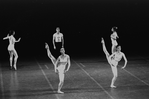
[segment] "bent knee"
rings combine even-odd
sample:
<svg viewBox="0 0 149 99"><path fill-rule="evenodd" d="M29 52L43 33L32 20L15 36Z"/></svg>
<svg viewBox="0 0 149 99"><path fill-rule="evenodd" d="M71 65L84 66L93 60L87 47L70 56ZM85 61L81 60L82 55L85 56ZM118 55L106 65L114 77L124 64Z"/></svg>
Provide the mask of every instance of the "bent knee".
<svg viewBox="0 0 149 99"><path fill-rule="evenodd" d="M10 57L10 61L11 60L14 58Z"/></svg>
<svg viewBox="0 0 149 99"><path fill-rule="evenodd" d="M114 76L116 78L119 76L115 73Z"/></svg>
<svg viewBox="0 0 149 99"><path fill-rule="evenodd" d="M14 56L16 57L13 59L17 60L18 58L18 56Z"/></svg>

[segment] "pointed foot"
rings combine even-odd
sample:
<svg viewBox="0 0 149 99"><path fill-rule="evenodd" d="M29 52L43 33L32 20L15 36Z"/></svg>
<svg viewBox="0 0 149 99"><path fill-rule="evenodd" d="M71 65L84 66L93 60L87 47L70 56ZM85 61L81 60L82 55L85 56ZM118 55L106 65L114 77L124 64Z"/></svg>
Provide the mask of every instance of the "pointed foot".
<svg viewBox="0 0 149 99"><path fill-rule="evenodd" d="M56 91L60 94L63 94L65 92L60 91Z"/></svg>
<svg viewBox="0 0 149 99"><path fill-rule="evenodd" d="M16 65L14 67L15 70L17 70Z"/></svg>
<svg viewBox="0 0 149 99"><path fill-rule="evenodd" d="M116 88L117 87L113 85L109 86L112 88Z"/></svg>

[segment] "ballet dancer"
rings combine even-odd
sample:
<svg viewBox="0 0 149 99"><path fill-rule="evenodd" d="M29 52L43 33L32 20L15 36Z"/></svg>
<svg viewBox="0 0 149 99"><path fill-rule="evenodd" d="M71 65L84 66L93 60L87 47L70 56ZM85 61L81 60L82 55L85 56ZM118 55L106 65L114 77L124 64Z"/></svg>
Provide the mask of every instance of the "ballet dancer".
<svg viewBox="0 0 149 99"><path fill-rule="evenodd" d="M118 44L116 40L118 38L119 38L116 31L117 27L112 27L111 31L113 32L110 37L111 37L112 45L111 51L113 54L116 50L116 47Z"/></svg>
<svg viewBox="0 0 149 99"><path fill-rule="evenodd" d="M49 47L47 43L45 43L45 47L47 50L47 54L48 56L51 60L54 66L54 69L56 73L58 73L59 78L58 91L56 92L61 93L65 93L61 91L61 89L64 83L64 78L65 74L69 69L71 64L70 63L70 59L69 55L65 54L65 52L64 48L62 48L60 49L61 55L56 59L54 58L50 51Z"/></svg>
<svg viewBox="0 0 149 99"><path fill-rule="evenodd" d="M117 71L117 67L118 63L122 58L123 57L125 61L125 63L123 67L122 68L123 70L126 66L127 62L127 60L124 53L122 52L121 51L121 47L119 46L117 47L115 52L110 55L107 50L105 44L103 37L101 41L103 49L103 50L106 56L107 60L110 65L112 70L113 76L110 87L112 88L116 88L116 86L114 84L116 80L118 75Z"/></svg>
<svg viewBox="0 0 149 99"><path fill-rule="evenodd" d="M12 70L12 65L13 57L14 55L14 65L13 66L16 71L17 69L16 65L17 63L18 55L16 51L14 45L15 47L15 43L20 41L21 39L20 37L17 41L14 37L15 33L15 31L9 31L12 32L12 35L9 36L9 33L7 36L3 38L3 40L8 39L9 39L8 51L10 55L10 65Z"/></svg>

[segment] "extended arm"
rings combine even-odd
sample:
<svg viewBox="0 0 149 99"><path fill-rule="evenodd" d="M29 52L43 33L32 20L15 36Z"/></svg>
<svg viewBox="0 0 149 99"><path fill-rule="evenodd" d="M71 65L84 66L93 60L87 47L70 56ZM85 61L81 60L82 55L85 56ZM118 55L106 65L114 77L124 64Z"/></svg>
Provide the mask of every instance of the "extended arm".
<svg viewBox="0 0 149 99"><path fill-rule="evenodd" d="M71 64L70 61L70 57L68 55L68 66L66 70L67 72L69 69Z"/></svg>
<svg viewBox="0 0 149 99"><path fill-rule="evenodd" d="M3 40L8 39L9 39L9 33L6 38L5 36L3 39Z"/></svg>
<svg viewBox="0 0 149 99"><path fill-rule="evenodd" d="M64 37L62 35L62 47L64 47Z"/></svg>
<svg viewBox="0 0 149 99"><path fill-rule="evenodd" d="M125 68L127 64L127 60L125 54L123 52L123 57L125 61L125 63L123 67L121 68Z"/></svg>
<svg viewBox="0 0 149 99"><path fill-rule="evenodd" d="M53 35L53 43L54 49L56 49L55 44L55 35Z"/></svg>
<svg viewBox="0 0 149 99"><path fill-rule="evenodd" d="M16 41L14 42L20 42L21 38L20 38Z"/></svg>

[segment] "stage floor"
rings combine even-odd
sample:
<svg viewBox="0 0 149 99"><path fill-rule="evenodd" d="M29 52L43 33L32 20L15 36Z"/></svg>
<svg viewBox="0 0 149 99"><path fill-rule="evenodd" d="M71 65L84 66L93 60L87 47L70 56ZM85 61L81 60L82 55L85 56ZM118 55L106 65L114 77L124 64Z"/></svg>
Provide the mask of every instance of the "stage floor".
<svg viewBox="0 0 149 99"><path fill-rule="evenodd" d="M110 88L110 85L112 77L113 77L110 65L109 65L105 59L106 58L96 59L71 59L71 65L70 69L65 75L65 81L62 90L65 94L58 94L57 92L57 88L59 81L58 76L54 71L54 67L51 62L50 60L41 61L41 60L36 59L28 61L18 61L18 69L17 71L9 69L9 61L0 63L0 99L149 99L149 60L144 58L139 59L139 58L134 57L132 58L128 58L128 63L125 69L121 69L124 63L124 61L120 62L118 66L118 77L115 83L116 87L118 88Z"/></svg>

